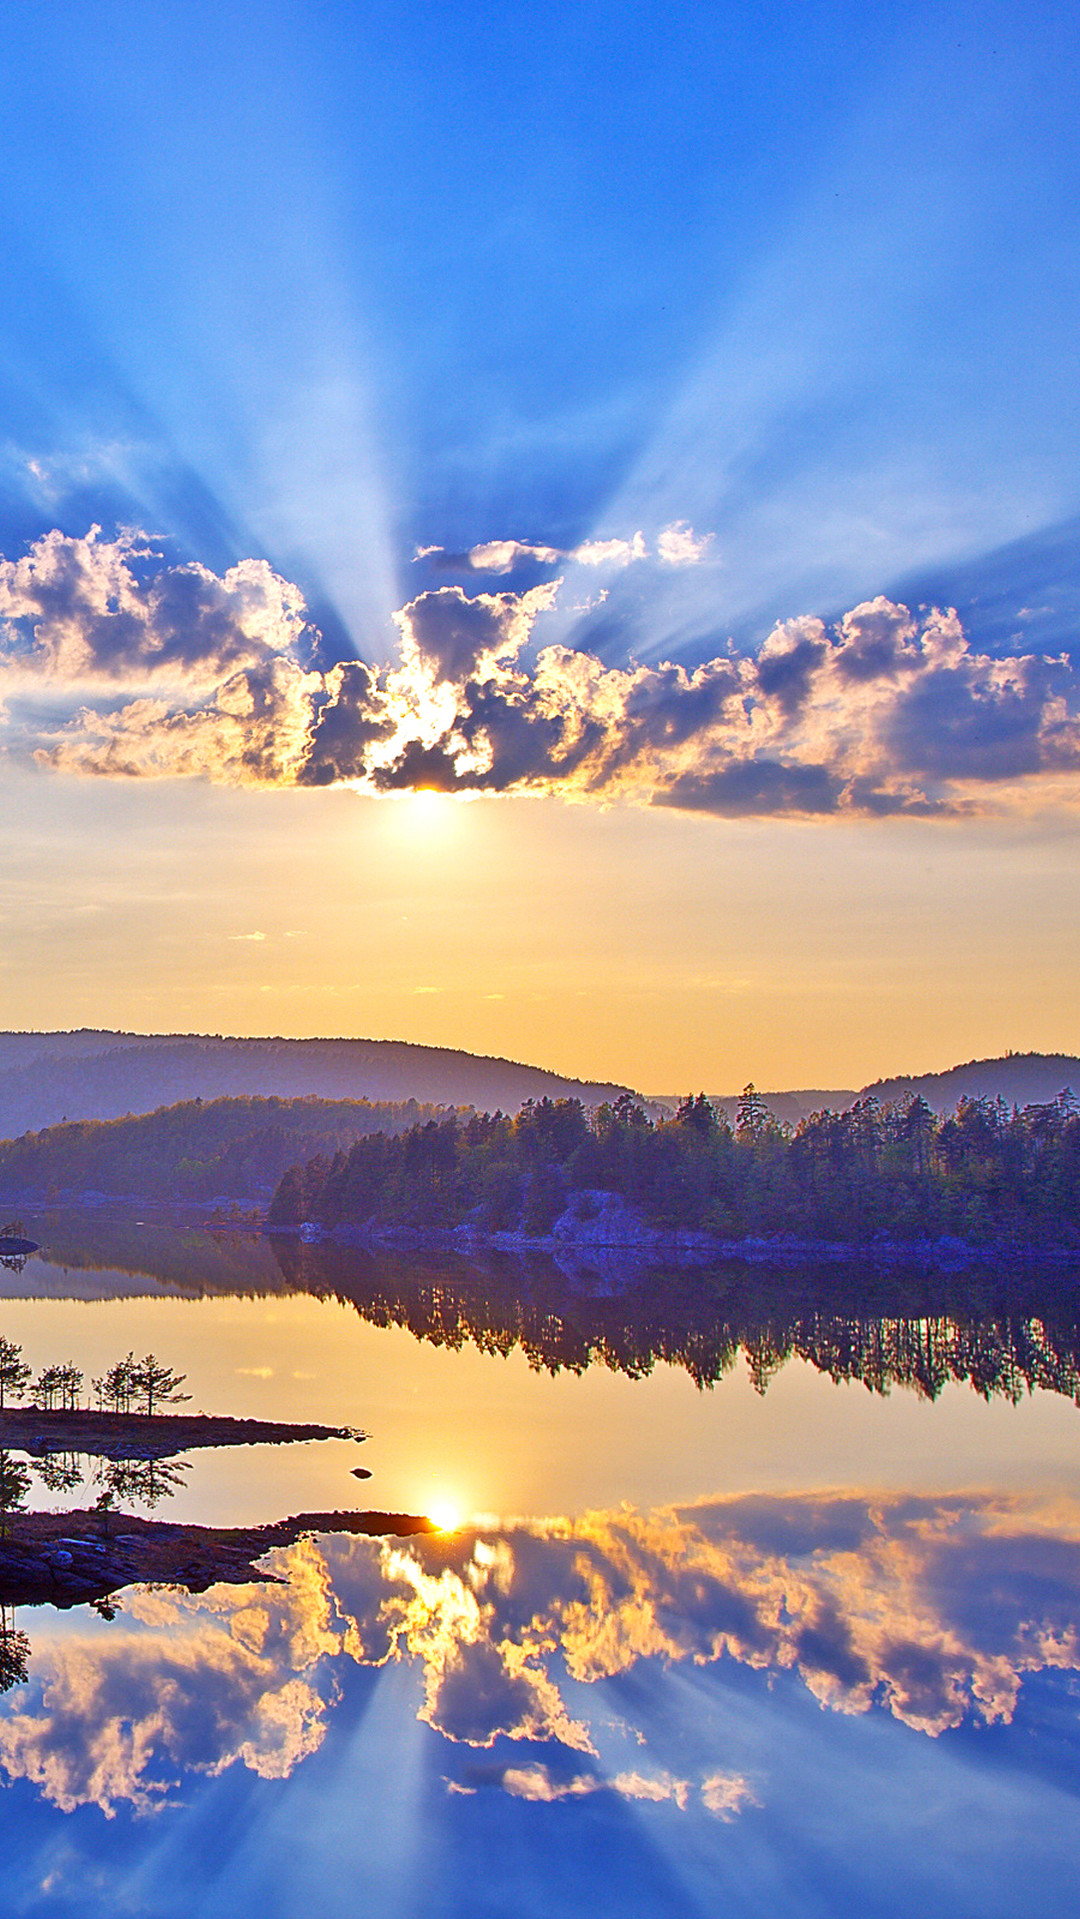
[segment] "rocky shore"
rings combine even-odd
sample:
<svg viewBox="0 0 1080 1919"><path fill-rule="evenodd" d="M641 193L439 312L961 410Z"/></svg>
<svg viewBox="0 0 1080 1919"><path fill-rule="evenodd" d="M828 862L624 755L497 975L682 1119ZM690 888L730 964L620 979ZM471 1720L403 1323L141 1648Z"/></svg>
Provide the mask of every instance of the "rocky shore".
<svg viewBox="0 0 1080 1919"><path fill-rule="evenodd" d="M102 1604L125 1586L145 1582L177 1585L198 1593L217 1583L278 1582L256 1562L272 1548L292 1544L303 1535L321 1532L398 1537L434 1532L439 1529L425 1516L374 1512L327 1512L295 1515L261 1527L219 1528L148 1521L128 1513L91 1509L58 1513L21 1513L10 1518L0 1540L0 1604L7 1606L50 1604L64 1609L79 1604Z"/></svg>

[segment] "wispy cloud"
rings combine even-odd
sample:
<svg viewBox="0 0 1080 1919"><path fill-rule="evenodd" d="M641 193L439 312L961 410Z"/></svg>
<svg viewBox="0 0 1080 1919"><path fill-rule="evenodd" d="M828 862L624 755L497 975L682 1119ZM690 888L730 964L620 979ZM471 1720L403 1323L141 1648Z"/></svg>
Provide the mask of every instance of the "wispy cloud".
<svg viewBox="0 0 1080 1919"><path fill-rule="evenodd" d="M640 530L630 537L591 538L567 549L509 538L480 543L463 552L453 552L438 546L419 547L414 558L442 571L469 572L504 575L528 566L580 565L590 568L622 568L651 557L644 533ZM697 535L687 521L679 520L663 528L656 539L655 557L668 566L695 565L704 558L713 541L713 534Z"/></svg>

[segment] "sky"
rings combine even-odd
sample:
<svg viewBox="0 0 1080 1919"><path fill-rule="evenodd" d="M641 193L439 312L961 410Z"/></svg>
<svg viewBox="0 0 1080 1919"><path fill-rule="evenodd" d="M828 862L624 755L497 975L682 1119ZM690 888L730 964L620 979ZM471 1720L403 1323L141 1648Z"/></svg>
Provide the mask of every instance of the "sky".
<svg viewBox="0 0 1080 1919"><path fill-rule="evenodd" d="M839 1088L1011 1049L1079 1051L1076 811L1080 749L1076 75L1080 26L1072 9L949 5L629 5L240 4L230 9L58 0L8 21L0 86L6 266L0 298L0 1024L392 1037L509 1056L659 1094L758 1085Z"/></svg>

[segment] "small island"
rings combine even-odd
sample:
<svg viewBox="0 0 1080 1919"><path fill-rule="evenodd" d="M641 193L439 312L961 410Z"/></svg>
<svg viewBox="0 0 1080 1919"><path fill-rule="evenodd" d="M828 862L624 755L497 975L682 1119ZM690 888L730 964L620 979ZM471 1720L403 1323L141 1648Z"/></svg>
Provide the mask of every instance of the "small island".
<svg viewBox="0 0 1080 1919"><path fill-rule="evenodd" d="M164 1459L196 1448L294 1443L332 1439L362 1441L367 1435L358 1429L309 1423L292 1423L217 1415L107 1411L83 1407L42 1409L38 1406L0 1407L0 1448L11 1448L37 1457L60 1452L84 1453L110 1459Z"/></svg>

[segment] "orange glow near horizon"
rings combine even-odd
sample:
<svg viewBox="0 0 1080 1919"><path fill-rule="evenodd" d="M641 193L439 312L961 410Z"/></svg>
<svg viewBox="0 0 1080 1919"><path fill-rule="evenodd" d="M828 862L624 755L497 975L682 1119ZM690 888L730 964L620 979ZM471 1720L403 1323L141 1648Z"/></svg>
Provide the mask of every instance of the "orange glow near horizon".
<svg viewBox="0 0 1080 1919"><path fill-rule="evenodd" d="M34 832L13 842L7 876L7 969L0 981L0 1027L389 1038L518 1059L578 1078L626 1083L649 1095L734 1091L751 1079L762 1088L857 1088L882 1075L938 1069L1011 1050L1080 1051L1075 979L1080 957L1080 843L1061 823L819 822L720 820L659 809L568 807L549 800L461 800L434 792L372 800L347 790L239 791L170 783L104 782L96 789L98 832L91 843L74 831L70 808L79 798L60 782L5 772L3 794L11 817L34 818Z"/></svg>

